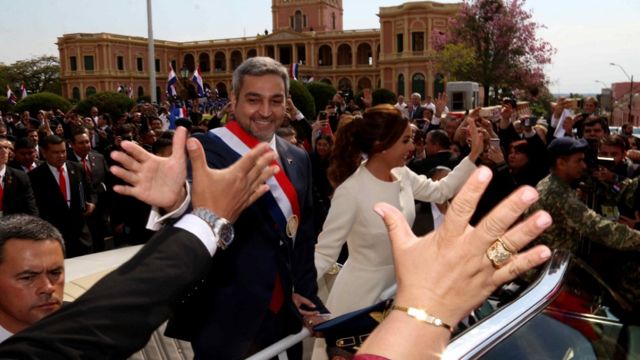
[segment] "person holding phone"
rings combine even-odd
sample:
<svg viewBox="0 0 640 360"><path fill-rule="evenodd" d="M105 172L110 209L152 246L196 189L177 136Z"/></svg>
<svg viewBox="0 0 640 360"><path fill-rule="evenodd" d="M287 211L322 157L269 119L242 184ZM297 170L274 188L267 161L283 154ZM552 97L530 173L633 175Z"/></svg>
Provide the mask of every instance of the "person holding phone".
<svg viewBox="0 0 640 360"><path fill-rule="evenodd" d="M339 315L372 305L378 300L383 291L395 283L395 275L388 235L383 225L371 209L375 203L383 201L391 204L401 210L410 223L414 222L415 214L414 199L429 202L441 203L453 197L476 168L475 163L482 151L482 141L473 120L468 119L472 135L472 151L448 176L437 182L416 174L405 166L405 162L414 149L410 124L400 111L391 105L383 104L367 109L361 117L356 117L350 122L341 127L337 134L328 175L333 184L337 186L332 199L331 207L315 249L315 264L319 280L335 262L344 243L348 243L349 255L330 292L326 305L333 315ZM313 359L321 359L325 357L324 343L317 341Z"/></svg>

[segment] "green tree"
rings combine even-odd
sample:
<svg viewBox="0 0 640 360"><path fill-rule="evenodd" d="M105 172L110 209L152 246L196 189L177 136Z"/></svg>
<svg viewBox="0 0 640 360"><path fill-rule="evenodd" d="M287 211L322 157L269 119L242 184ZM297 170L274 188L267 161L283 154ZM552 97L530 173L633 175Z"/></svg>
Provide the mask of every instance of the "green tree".
<svg viewBox="0 0 640 360"><path fill-rule="evenodd" d="M430 57L435 65L446 77L450 81L462 81L467 80L473 77L473 67L478 63L473 49L464 44L458 43L452 43L450 44L445 44L440 51L435 51L430 54Z"/></svg>
<svg viewBox="0 0 640 360"><path fill-rule="evenodd" d="M295 80L290 80L290 94L293 102L296 107L299 111L303 113L306 119L312 120L315 118L316 110L315 100L307 88L300 82Z"/></svg>
<svg viewBox="0 0 640 360"><path fill-rule="evenodd" d="M35 94L30 95L25 98L20 100L14 107L14 112L20 113L27 110L32 114L36 114L39 110L54 111L59 109L64 112L68 111L71 107L70 102L56 94L48 92L40 92Z"/></svg>
<svg viewBox="0 0 640 360"><path fill-rule="evenodd" d="M329 103L337 92L336 88L328 84L321 82L314 81L306 84L307 88L313 97L315 102L315 107L316 111L324 110ZM314 116L310 118L315 120L315 113Z"/></svg>
<svg viewBox="0 0 640 360"><path fill-rule="evenodd" d="M6 96L2 95L0 95L0 111L2 111L3 116L7 114L8 112L12 111L13 107L13 106L9 104L8 99Z"/></svg>
<svg viewBox="0 0 640 360"><path fill-rule="evenodd" d="M57 57L44 55L27 60L20 60L8 66L4 65L0 68L0 81L4 81L12 86L15 93L18 85L24 82L30 95L41 92L49 92L61 95L60 74L60 65ZM21 96L17 92L16 96Z"/></svg>
<svg viewBox="0 0 640 360"><path fill-rule="evenodd" d="M77 113L84 115L89 115L91 107L95 106L102 112L110 114L112 118L116 118L128 111L135 105L135 102L127 96L123 94L111 92L101 92L93 95L79 102L76 107Z"/></svg>

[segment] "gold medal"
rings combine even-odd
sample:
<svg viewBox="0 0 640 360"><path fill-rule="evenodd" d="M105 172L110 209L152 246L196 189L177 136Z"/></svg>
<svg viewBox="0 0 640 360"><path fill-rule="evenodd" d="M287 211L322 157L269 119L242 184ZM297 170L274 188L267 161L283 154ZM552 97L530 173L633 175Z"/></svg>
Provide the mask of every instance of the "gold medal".
<svg viewBox="0 0 640 360"><path fill-rule="evenodd" d="M288 237L293 239L295 236L298 228L299 222L299 221L298 217L294 214L287 220L286 229L286 233Z"/></svg>

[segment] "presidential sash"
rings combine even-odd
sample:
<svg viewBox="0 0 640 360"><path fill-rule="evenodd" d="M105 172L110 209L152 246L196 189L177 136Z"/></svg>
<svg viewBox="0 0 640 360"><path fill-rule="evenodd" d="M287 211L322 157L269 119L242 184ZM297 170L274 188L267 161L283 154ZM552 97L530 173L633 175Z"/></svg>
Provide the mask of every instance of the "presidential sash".
<svg viewBox="0 0 640 360"><path fill-rule="evenodd" d="M270 201L267 201L267 207L273 218L276 222L280 230L285 231L288 237L294 240L298 227L300 219L300 209L296 190L284 171L279 171L276 175L268 179L266 182L270 189L267 195L271 195ZM218 137L230 148L240 156L243 156L260 143L260 141L248 133L235 121L230 121L223 127L212 129L211 133ZM275 159L271 165L277 165L281 167Z"/></svg>

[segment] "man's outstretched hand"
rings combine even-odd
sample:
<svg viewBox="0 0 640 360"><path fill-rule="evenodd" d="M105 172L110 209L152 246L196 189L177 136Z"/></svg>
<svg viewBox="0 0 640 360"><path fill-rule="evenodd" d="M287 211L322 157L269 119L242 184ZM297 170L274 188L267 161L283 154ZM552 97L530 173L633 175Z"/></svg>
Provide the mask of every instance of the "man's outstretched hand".
<svg viewBox="0 0 640 360"><path fill-rule="evenodd" d="M187 130L183 127L178 127L173 137L172 152L170 157L160 157L150 153L140 146L131 141L122 141L121 146L124 151L115 151L111 153L112 159L118 162L121 166L111 166L111 172L124 181L129 185L114 185L114 191L120 194L134 197L150 205L170 211L175 210L184 200L186 196L185 182L186 178L186 164L185 143L187 136Z"/></svg>
<svg viewBox="0 0 640 360"><path fill-rule="evenodd" d="M192 195L192 208L203 207L228 220L233 223L243 210L264 194L269 188L265 181L281 169L276 165L270 165L277 155L271 150L267 143L261 143L228 168L224 169L209 169L201 143L196 139L192 138L187 141L187 148L192 167L193 182Z"/></svg>

